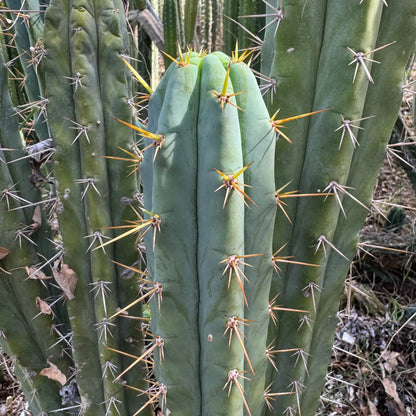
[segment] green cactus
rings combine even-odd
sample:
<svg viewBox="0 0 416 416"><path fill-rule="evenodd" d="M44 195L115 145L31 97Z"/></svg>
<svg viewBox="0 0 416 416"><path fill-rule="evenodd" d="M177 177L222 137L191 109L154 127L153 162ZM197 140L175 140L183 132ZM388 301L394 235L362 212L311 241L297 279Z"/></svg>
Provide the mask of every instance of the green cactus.
<svg viewBox="0 0 416 416"><path fill-rule="evenodd" d="M155 373L159 387L165 389L166 406L172 413L209 415L214 414L240 414L247 405L245 396L255 396L256 407L262 407L266 372L266 355L269 287L272 275L271 246L275 208L274 199L274 181L265 179L273 177L275 135L253 73L235 54L233 61L221 53L200 57L194 53L186 53L173 64L149 102L149 130L164 137L163 145L152 152L145 152L144 167L145 210L160 215L160 231L147 238L148 267L151 281L161 285L161 297L152 301L152 333L162 339L163 354L155 354ZM256 373L256 381L252 386L244 381L244 371ZM252 335L252 343L243 341L245 332ZM243 188L245 184L253 185L253 191Z"/></svg>
<svg viewBox="0 0 416 416"><path fill-rule="evenodd" d="M200 29L201 33L199 41L200 46L208 51L222 50L222 36L221 36L223 28L223 2L220 0L202 0L200 7Z"/></svg>
<svg viewBox="0 0 416 416"><path fill-rule="evenodd" d="M39 62L43 59L45 51L43 47L42 38L44 23L41 2L35 0L27 1L27 3L23 10L31 10L30 14L23 12L16 20L14 27L14 36L17 54L21 70L24 75L23 86L30 103L34 103L28 108L35 110L46 105L43 90L43 80L38 78L37 69ZM43 112L38 112L34 118L34 127L39 138L42 140L49 138L49 134ZM17 0L6 0L7 8L18 11L21 7L21 1ZM15 104L28 104L23 101Z"/></svg>
<svg viewBox="0 0 416 416"><path fill-rule="evenodd" d="M133 141L130 130L121 126L114 118L130 119L132 114L127 102L131 96L129 74L120 57L129 47L122 2L72 2L56 0L52 2L46 13L43 37L46 59L37 64L35 81L44 88L47 95L47 128L54 140L54 188L57 196L56 207L62 247L53 257L43 251L47 263L42 267L57 280L67 278L76 288L63 287L66 307L55 305L52 310L67 309L68 316L58 315L63 321L49 322L43 313L36 321L43 322L40 328L28 324L36 313L35 298L42 300L48 296L38 282L24 280L27 275L24 266L34 266L42 261L24 238L20 246L10 240L23 224L29 224L36 200L35 189L28 181L30 170L26 155L19 163L14 162L25 153L2 156L9 164L14 183L5 170L2 176L2 232L1 245L10 252L2 261L2 295L7 296L2 305L2 322L9 350L18 356L21 367L36 375L35 386L40 391L47 390L41 410L47 412L61 408L59 389L52 389L50 380L37 374L47 366L47 359L56 364L47 348L67 342L72 350L69 358L75 362L57 366L67 379L75 375L80 398L69 403L83 414L133 414L144 400L137 400L137 393L114 382L116 371L127 368L132 360L123 354L136 354L143 349L142 337L134 320L111 318L119 304L124 305L137 299L137 281L126 274L126 269L113 263L111 259L116 258L120 264L133 264L137 258L133 237L117 242L114 247L96 248L105 242L106 237L116 235L109 229L135 217L130 205L134 203L138 185L136 176L121 168L118 160ZM15 111L6 95L7 89L2 88L2 131L7 132L1 145L11 149L22 146L16 115L12 120L9 113ZM10 335L10 322L4 312L14 304L15 329L25 334L16 322L29 331L26 339L33 339L32 347L40 358L29 360L30 343L21 343L22 348L16 353L17 334ZM145 386L143 366L136 366L122 378L127 384ZM34 233L33 244L46 239L44 233ZM23 212L11 210L28 204L26 220L22 218ZM2 60L2 85L7 85L6 69ZM141 316L141 306L137 305L129 313ZM57 337L50 336L51 325L60 331ZM38 400L33 400L33 412L39 414ZM39 174L47 172L48 167L39 166ZM23 307L20 302L31 302L32 307ZM21 310L25 313L20 318L15 314ZM27 79L28 87L33 87L31 79ZM21 298L19 302L14 300L18 293ZM12 184L17 182L18 187L12 190Z"/></svg>
<svg viewBox="0 0 416 416"><path fill-rule="evenodd" d="M2 349L17 360L16 364L22 376L23 387L27 396L32 398L32 410L42 416L46 411L60 407L59 384L40 374L51 363L64 373L68 371L70 363L66 356L61 357L62 347L58 342L57 334L54 330L52 318L48 312L51 294L38 279L50 273L50 269L43 270L38 266L41 260L37 253L39 247L36 242L44 236L41 224L40 215L32 219L36 208L29 199L35 200L38 192L28 180L30 173L30 167L22 157L24 155L16 111L12 104L7 88L2 88L0 106L0 177L0 213L1 247L0 284L1 310L0 319L1 337L0 344ZM0 85L7 85L7 71L4 65L3 57L0 53ZM43 313L39 311L39 307L45 308ZM20 160L10 164L15 158Z"/></svg>
<svg viewBox="0 0 416 416"><path fill-rule="evenodd" d="M279 300L285 307L302 309L309 312L301 316L282 311L278 313L279 326L270 330L269 339L276 339L273 349L292 351L276 353L275 363L280 372L272 378L275 391L285 391L290 385L294 394L279 398L271 414L289 412L310 415L315 414L331 351L339 300L349 265L357 249L357 235L368 209L376 178L399 106L401 92L396 86L402 82L403 70L412 48L407 34L415 32L415 6L409 2L387 6L380 1L368 1L357 4L322 1L311 6L300 2L286 6L283 1L283 17L275 37L273 24L268 28L263 49L263 70L266 76L264 83L275 92L268 95L268 107L272 114L281 107L284 116L324 109L329 110L300 122L284 131L293 143L280 139L276 151L276 179L277 189L291 183L280 195L287 191L298 190L302 194L333 193L324 197L308 197L292 199L284 209L293 226L281 211L277 214L273 251L284 247L279 255L293 257L298 261L320 265L316 267L293 264L283 264L271 291L271 298L279 293ZM278 2L271 2L268 7L269 14L275 13L271 6ZM298 70L300 61L309 71ZM305 37L312 39L310 44L304 42ZM400 30L396 25L401 16Z"/></svg>

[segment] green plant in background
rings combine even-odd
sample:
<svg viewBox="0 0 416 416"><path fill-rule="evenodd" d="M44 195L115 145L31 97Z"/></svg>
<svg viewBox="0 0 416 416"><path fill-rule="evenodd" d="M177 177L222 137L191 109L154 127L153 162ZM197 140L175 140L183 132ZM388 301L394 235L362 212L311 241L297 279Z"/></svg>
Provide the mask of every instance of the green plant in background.
<svg viewBox="0 0 416 416"><path fill-rule="evenodd" d="M382 0L348 2L326 1L173 1L137 2L129 17L141 27L129 35L122 1L53 0L49 3L6 1L9 12L2 13L0 147L0 262L2 350L18 359L17 371L34 414L132 415L149 414L158 406L167 415L313 415L318 404L331 349L339 299L351 259L357 248L357 234L369 208L375 180L399 107L403 71L411 54L416 26L416 6L410 1L386 5ZM142 123L132 118L132 92L128 60L137 69L158 68L148 42L137 42L142 30L161 47L159 22L163 22L167 70L156 89L146 88L151 97ZM262 42L260 86L246 61L254 56ZM183 51L186 45L213 47L223 43L227 54ZM254 53L235 50L235 39L246 49L255 35ZM24 78L24 91L18 89L7 75ZM142 312L143 301L152 314Z"/></svg>
<svg viewBox="0 0 416 416"><path fill-rule="evenodd" d="M9 252L2 261L2 270L11 283L2 293L12 303L11 294L28 306L17 308L26 314L21 328L27 328L28 336L20 329L15 340L12 331L20 328L10 319L7 303L2 303L2 318L8 325L2 327L9 352L18 357L20 364L29 374L28 385L33 380L34 388L26 394L29 399L37 391L48 389L48 395L42 395L38 408L32 407L35 415L63 408L76 409L70 413L92 414L133 414L140 400L119 384L113 382L116 372L127 366L125 358L115 351L135 353L143 347L142 336L133 320L123 320L117 325L108 319L120 304L130 303L137 295L136 281L110 260L117 258L121 263L132 264L137 258L133 239L120 241L112 248L93 250L114 234L110 228L132 218L137 184L135 176L120 168L119 162L102 156L119 156L123 154L119 148L128 148L133 139L130 131L117 123L114 118L131 119L131 110L127 104L131 94L129 75L120 57L129 47L122 2L83 2L55 1L47 8L42 38L29 40L40 49L35 66L31 53L37 52L34 46L22 48L21 61L26 63L29 57L37 75L35 79L47 100L47 137L53 137L53 184L26 192L28 174L23 170L13 173L14 160L24 152L13 150L22 146L15 112L6 89L2 87L3 101L1 146L10 149L2 166L5 170L2 200L2 221L8 225L2 228L2 246ZM52 187L54 214L59 224L59 235L50 240L58 248L53 255L39 250L43 235L24 226L30 224L30 217L19 219L22 211L14 209L26 205L30 214L36 205L34 194L48 191ZM66 316L56 316L53 325L31 330L37 301L42 313L33 322L44 322L55 308L51 305L65 303ZM75 386L62 390L56 381L54 394L48 384L52 383L47 377L39 375L49 361L56 366L55 373L48 376L61 383L76 378ZM61 288L58 299L55 293L46 294L39 277L42 272L53 278ZM40 16L38 4L32 4L26 22L16 21L16 35L28 27L34 16ZM126 382L132 384L144 377L144 369L137 367L126 376ZM23 353L15 344L39 350L37 361L30 362L30 352ZM30 153L21 163L30 172L29 160L33 169L35 157ZM62 350L65 354L65 366L50 358ZM50 166L35 165L38 176L47 174ZM45 140L37 143L41 155L46 154ZM7 86L7 68L2 64L3 84ZM3 52L14 51L4 43ZM22 2L16 7L8 6L17 12L22 6ZM34 88L27 77L25 86ZM39 347L33 342L37 337L41 342ZM27 246L27 253L24 257L22 250ZM10 124L14 121L14 136ZM60 404L60 392L65 400ZM14 237L20 230L21 238Z"/></svg>
<svg viewBox="0 0 416 416"><path fill-rule="evenodd" d="M279 188L290 182L287 191L298 190L302 193L322 191L335 193L324 201L323 198L294 198L284 207L294 226L278 211L275 228L274 251L286 244L280 255L293 256L298 260L318 264L320 268L307 268L294 264L284 265L272 289L272 295L279 294L279 302L288 307L297 307L310 311L301 323L292 315L281 317L279 322L285 321L269 336L276 339L275 350L299 348L303 355L277 354L276 364L281 373L274 377L274 386L281 388L292 383L298 393L295 397L286 396L275 405L275 412L301 408L303 415L314 414L330 355L337 318L336 314L344 280L358 244L358 233L368 211L379 168L384 158L385 149L400 106L404 70L414 44L415 10L414 4L390 3L388 7L380 1L368 1L357 4L330 2L316 2L312 8L298 2L297 6L283 7L284 17L274 38L273 25L266 32L262 66L269 79L276 80L274 94L269 94L268 106L272 113L280 107L282 116L304 113L312 110L326 108L330 110L288 127L285 133L293 140L292 145L280 139L276 151L276 187ZM301 327L293 338L293 328ZM293 71L301 66L309 70ZM307 44L302 40L306 38L313 40ZM405 33L397 25L407 28ZM307 21L314 21L314 25L308 25Z"/></svg>

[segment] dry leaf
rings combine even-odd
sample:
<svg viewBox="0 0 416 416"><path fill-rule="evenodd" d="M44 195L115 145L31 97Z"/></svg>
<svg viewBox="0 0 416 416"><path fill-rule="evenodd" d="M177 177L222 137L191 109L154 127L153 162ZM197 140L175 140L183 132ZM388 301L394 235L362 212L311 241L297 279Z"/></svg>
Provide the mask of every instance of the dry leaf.
<svg viewBox="0 0 416 416"><path fill-rule="evenodd" d="M28 275L28 278L30 279L39 280L43 280L50 279L53 277L51 276L46 276L44 272L41 270L37 270L39 269L35 266L25 266L25 269Z"/></svg>
<svg viewBox="0 0 416 416"><path fill-rule="evenodd" d="M42 369L39 374L48 377L48 378L59 382L62 386L66 384L67 379L66 377L59 369L56 365L48 361L49 367Z"/></svg>
<svg viewBox="0 0 416 416"><path fill-rule="evenodd" d="M397 388L395 382L389 379L383 377L382 382L385 391L388 396L392 398L397 405L398 406L398 410L402 413L403 416L405 416L406 412L404 404L402 402L399 397L397 392Z"/></svg>
<svg viewBox="0 0 416 416"><path fill-rule="evenodd" d="M398 357L400 357L400 353L394 351L390 352L386 350L385 349L381 355L381 356L384 361L382 364L386 371L390 374L396 369L399 363L398 361Z"/></svg>
<svg viewBox="0 0 416 416"><path fill-rule="evenodd" d="M40 310L43 314L48 314L49 316L52 312L52 310L48 303L43 300L39 297L36 297L35 302L36 300L36 305Z"/></svg>
<svg viewBox="0 0 416 416"><path fill-rule="evenodd" d="M378 412L377 408L373 402L369 400L367 403L370 411L370 415L368 416L380 416L379 412Z"/></svg>
<svg viewBox="0 0 416 416"><path fill-rule="evenodd" d="M60 270L58 270L60 260L56 260L54 264L53 269L53 274L56 281L68 299L70 300L74 299L74 294L78 278L77 277L75 272L67 265L63 263L61 265Z"/></svg>
<svg viewBox="0 0 416 416"><path fill-rule="evenodd" d="M1 260L7 256L10 252L9 250L5 248L0 246L0 260Z"/></svg>

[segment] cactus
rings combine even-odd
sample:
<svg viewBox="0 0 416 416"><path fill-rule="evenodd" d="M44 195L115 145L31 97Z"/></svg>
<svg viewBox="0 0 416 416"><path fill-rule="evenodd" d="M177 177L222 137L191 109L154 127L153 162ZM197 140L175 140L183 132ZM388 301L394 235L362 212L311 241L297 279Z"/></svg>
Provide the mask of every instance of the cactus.
<svg viewBox="0 0 416 416"><path fill-rule="evenodd" d="M236 57L232 61L224 55L216 53L203 57L188 53L180 57L165 77L161 92L156 91L149 104L149 122L154 134L163 135L163 145L152 153L145 152L145 163L151 167L151 187L149 178L144 184L146 210L160 215L160 231L147 239L147 253L152 262L149 279L161 285L164 299L152 300L152 333L163 340L163 354L155 354L155 373L157 380L166 390L166 407L174 414L241 414L245 397L242 389L245 370L256 372L262 396L266 367L264 349L267 340L268 292L272 272L271 253L272 227L275 209L273 202L274 184L272 179L274 146L274 134L255 79L249 68ZM254 200L240 184L253 184L253 195L258 201L257 209L250 207ZM262 320L248 324L251 300L254 314L261 310ZM253 342L246 345L242 338L245 331L253 333ZM263 279L256 279L259 272L265 274ZM184 408L183 391L187 394ZM254 279L250 286L245 279Z"/></svg>
<svg viewBox="0 0 416 416"><path fill-rule="evenodd" d="M36 201L27 179L27 158L19 163L26 168L14 174L14 183L9 177L19 155L3 156L10 164L10 174L4 171L2 189L10 189L9 194L2 195L2 246L9 252L2 262L2 294L9 299L2 301L2 326L9 351L18 357L21 367L35 378L33 383L39 392L47 391L41 408L34 399L32 408L34 413L47 412L61 408L59 386L39 373L51 361L68 380L76 376L76 393L66 405L79 410L80 414L97 415L133 414L141 404L135 393L114 382L115 372L128 367L131 359L119 353L136 354L143 348L142 336L133 320L111 318L119 304L131 303L137 296L138 287L125 268L111 262L115 256L120 264L133 264L137 258L133 237L116 243L113 247L95 249L109 237L116 235L111 228L133 218L137 178L120 167L119 159L132 142L130 130L119 125L115 118L129 119L131 112L127 102L131 95L129 76L120 57L129 47L122 3L109 1L93 3L80 1L73 4L64 0L55 0L47 8L43 38L46 58L36 66L36 81L47 93L47 126L53 138L55 204L62 246L53 257L43 252L46 262L39 258L30 243L36 244L44 235L38 232L19 243L11 241L21 224L29 224L30 217L22 218L24 211L12 209L29 205L32 212ZM53 313L60 308L67 310L68 316L59 316L63 321L51 321L45 311L36 319L37 325L29 324L36 313L35 299L48 300L40 281L28 280L24 267L39 265L61 285L60 302L66 299L66 306L51 306ZM6 136L1 145L11 149L22 145L16 117L11 120L4 116L2 122ZM137 366L123 377L127 384L144 386L144 367ZM51 356L50 348L60 349L66 342L71 348L68 362L61 364ZM28 359L30 343L19 342L22 348L16 350L19 339L12 328L24 334L23 328L27 328L26 340L32 338L33 360ZM15 110L6 96L2 104L2 117ZM21 318L14 312L16 322L5 319L7 309L21 311ZM2 85L7 85L6 70L2 62ZM141 316L141 306L137 305L130 312ZM24 192L24 198L19 195L20 188L11 189L16 181ZM51 327L58 328L57 336L48 335ZM30 302L31 307L22 307L20 302ZM39 175L48 168L40 166ZM68 286L62 283L60 279L67 279ZM22 296L18 303L13 296Z"/></svg>
<svg viewBox="0 0 416 416"><path fill-rule="evenodd" d="M313 415L319 400L331 348L339 299L348 267L357 247L357 234L367 212L378 168L398 109L403 70L412 51L416 9L410 1L388 5L380 0L341 2L320 0L312 4L302 1L205 1L201 10L206 45L222 44L209 27L215 14L233 17L224 21L224 44L233 57L218 53L176 52L176 44L193 43L198 2L173 0L154 3L163 14L169 68L150 97L147 124L132 120L131 83L126 54L132 53L121 0L51 0L44 17L36 12L39 2L28 2L27 22L20 15L13 29L21 51L41 51L34 67L23 58L12 62L28 74L25 87L29 98L38 102L19 126L15 106L25 104L25 94L15 92L7 76L6 62L17 56L3 34L0 57L0 227L0 311L1 347L17 359L16 369L35 415L58 411L64 414L103 415L149 415L159 406L164 414L213 416ZM260 87L246 62L251 52L234 49L236 33L245 48L253 31L265 26L261 60L263 77ZM38 209L53 201L59 231L50 229L45 211L40 222ZM36 148L42 156L48 147L54 152L53 161L32 156ZM18 9L23 3L10 0L7 6ZM145 258L137 250L144 240ZM30 25L31 8L37 24ZM145 1L135 3L142 13ZM35 131L25 134L33 121ZM142 313L143 302L151 313ZM260 92L267 92L266 105Z"/></svg>
<svg viewBox="0 0 416 416"><path fill-rule="evenodd" d="M285 134L293 141L279 140L276 151L276 185L278 189L290 184L280 195L282 202L286 191L298 190L301 194L328 192L334 194L323 197L308 197L292 199L284 208L293 225L285 218L285 214L279 210L276 220L273 251L284 246L279 256L293 256L298 261L317 264L320 268L295 264L283 264L271 292L271 296L279 294L279 302L287 307L308 310L300 322L296 315L278 312L279 326L275 329L271 327L269 338L276 339L274 346L275 351L290 350L276 354L275 363L280 372L272 378L275 389L284 391L290 384L295 394L280 398L271 414L297 411L303 415L314 415L332 346L339 300L348 268L357 248L357 234L369 209L376 178L395 118L399 109L403 71L412 48L408 33L415 33L415 7L411 2L385 5L380 1L367 1L360 4L329 2L318 2L313 6L300 2L282 7L284 17L275 33L276 22L268 27L263 48L263 70L266 76L264 84L276 90L268 94L268 106L271 113L282 108L282 117L323 109L329 110L286 129ZM269 1L268 12L272 15L281 4ZM300 68L300 61L309 71L293 69ZM305 36L311 40L310 45L303 42ZM271 23L275 16L269 16Z"/></svg>
<svg viewBox="0 0 416 416"><path fill-rule="evenodd" d="M35 279L43 273L36 265L41 261L36 252L35 241L42 233L40 216L32 219L36 207L32 206L19 211L15 209L30 203L26 198L35 197L36 191L25 184L30 173L30 168L24 159L9 165L6 163L23 156L17 116L7 88L2 88L0 107L0 141L3 145L0 149L0 216L1 242L0 291L2 312L0 316L0 327L2 332L0 341L1 349L16 358L26 396L32 398L32 409L42 416L46 410L59 407L60 403L59 389L56 383L40 374L51 363L64 372L68 370L69 363L65 356L60 358L62 348L57 343L56 333L52 330L52 319L48 313L39 313L38 305L45 304L51 294ZM1 53L0 56L0 85L7 85L7 73Z"/></svg>

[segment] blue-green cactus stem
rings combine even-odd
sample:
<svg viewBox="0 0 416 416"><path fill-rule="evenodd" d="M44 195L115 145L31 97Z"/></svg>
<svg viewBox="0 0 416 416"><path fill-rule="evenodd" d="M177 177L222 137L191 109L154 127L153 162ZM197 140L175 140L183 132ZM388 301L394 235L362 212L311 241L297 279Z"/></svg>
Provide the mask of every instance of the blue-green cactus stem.
<svg viewBox="0 0 416 416"><path fill-rule="evenodd" d="M197 187L197 121L199 104L199 64L200 58L194 57L191 64L170 64L173 68L165 78L167 82L162 107L152 106L149 115L149 123L154 124L153 118L158 121L156 132L164 137L164 141L153 161L153 185L151 210L161 216L161 224L154 241L154 268L151 278L154 284L161 284L161 292L154 295L152 302L152 332L163 339L163 360L157 349L154 353L156 380L167 387L166 406L174 414L191 415L200 414L201 396L199 358L200 352L198 326L198 306L199 296L197 274L197 214L196 209ZM149 231L150 239L154 238L153 232Z"/></svg>
<svg viewBox="0 0 416 416"><path fill-rule="evenodd" d="M197 185L198 251L198 275L200 295L199 325L201 350L202 398L201 415L241 415L243 410L243 402L235 382L231 379L224 390L231 370L244 371L244 353L234 333L229 346L228 332L224 335L228 319L234 316L244 320L244 300L242 291L239 286L235 269L227 261L232 256L244 256L244 203L232 190L224 206L226 192L222 178L214 168L226 175L234 175L243 168L243 160L237 108L231 105L233 98L223 108L214 92L221 94L226 76L223 63L214 55L208 55L202 62L198 127L198 181ZM229 80L227 94L233 94L232 85ZM236 381L243 387L244 378L239 376ZM244 183L243 173L237 179L239 183ZM244 269L240 263L240 280ZM227 392L230 385L230 393L229 398ZM245 329L240 325L241 332Z"/></svg>
<svg viewBox="0 0 416 416"><path fill-rule="evenodd" d="M144 148L149 147L145 152L143 160L140 167L140 176L144 192L143 194L144 206L147 211L152 212L152 193L151 191L153 187L153 161L155 157L155 150L154 146L151 146L153 140L144 138ZM153 114L149 121L147 130L152 133L157 134L157 131L159 119L155 114L160 114L170 74L175 70L175 66L171 64L158 86L151 96L149 103L149 114ZM146 265L151 279L154 277L153 247L153 237L152 233L146 233L145 238L144 236L145 246L150 249L146 249ZM148 213L144 215L148 217Z"/></svg>

